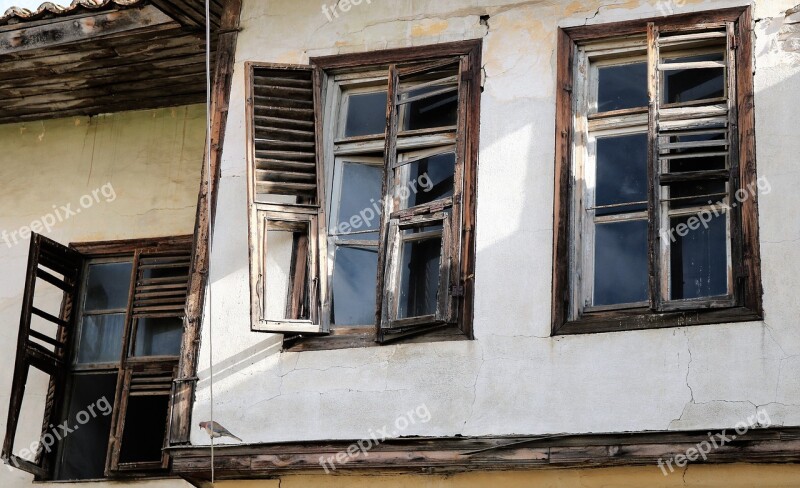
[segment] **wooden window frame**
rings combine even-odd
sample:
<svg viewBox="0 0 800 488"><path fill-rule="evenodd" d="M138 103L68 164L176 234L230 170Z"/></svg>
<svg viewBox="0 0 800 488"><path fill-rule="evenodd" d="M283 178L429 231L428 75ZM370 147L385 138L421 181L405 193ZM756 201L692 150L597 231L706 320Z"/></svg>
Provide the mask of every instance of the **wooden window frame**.
<svg viewBox="0 0 800 488"><path fill-rule="evenodd" d="M651 297L647 307L597 311L576 316L572 311L576 301L572 286L577 278L570 271L574 255L571 249L575 188L572 170L575 133L574 125L576 105L574 66L577 46L603 39L619 39L628 36L648 36L648 50L652 50L655 42L653 33L660 31L682 31L700 26L731 26L728 33L733 40L735 54L732 60L736 68L729 81L736 92L735 100L731 99L730 110L738 112L738 117L730 121L739 129L730 131L739 139L730 155L735 185L730 185L729 195L733 196L736 190L756 183L752 24L751 7L739 7L728 9L598 25L558 29L557 68L554 224L554 255L552 289L552 335L606 332L731 322L760 320L763 316L758 231L757 195L752 195L738 206L732 220L740 224L731 237L732 246L739 249L738 254L734 251L733 301L725 304L713 304L700 300L682 307L666 307L660 296L652 297L659 290L658 255L655 250L659 229L650 217L648 236ZM648 131L650 143L648 173L650 184L648 207L652 211L658 203L653 187L658 167L654 163L657 147L653 103L656 96L651 85ZM649 66L649 73L654 73L655 66Z"/></svg>
<svg viewBox="0 0 800 488"><path fill-rule="evenodd" d="M472 339L472 318L474 285L475 225L475 209L480 90L480 56L482 41L472 40L426 46L312 58L309 65L314 72L315 105L318 136L317 140L318 176L324 179L318 185L319 204L324 207L329 203L326 194L333 190L333 162L339 152L334 147L361 150L371 148L389 154L401 146L406 151L414 147L413 137L433 138L445 145L456 144L464 186L458 190L462 199L452 220L454 230L458 224L458 233L452 236L452 241L462 259L450 269L446 280L456 285L447 289L458 297L455 303L444 308L439 318L448 317L430 330L418 330L402 339L410 342ZM339 104L343 98L341 92L335 101L327 94L333 75L348 78L343 83L361 90L388 80L390 94L392 82L397 83L397 66L412 63L432 66L444 59L454 64L460 59L458 83L464 87L458 108L461 136L458 141L443 136L447 130L455 131L456 127L405 133L391 134L392 127L396 126L397 110L392 100L387 100L387 111L396 115L387 118L387 130L382 134L343 138L330 130L342 116ZM382 337L380 325L383 317L383 284L386 254L384 249L390 226L389 215L384 212L379 235L378 292L376 298L376 327L338 327L320 330L323 335L311 333L285 334L284 345L286 350L334 349L378 345L397 338ZM328 215L327 208L320 208L319 226L320 268L328 271L329 250L323 252L323 242L327 243ZM260 67L294 69L299 67L255 62L246 62L248 103L252 103L253 85L253 70ZM323 319L330 317L329 302L330 287L319 293ZM247 110L248 146L252 148L253 108ZM252 234L257 222L251 218L251 267L257 252L254 245L258 238ZM392 184L384 167L384 186ZM422 147L430 147L431 141L423 141ZM437 212L434 204L428 211ZM251 286L258 281L251 277ZM255 203L251 196L251 208Z"/></svg>
<svg viewBox="0 0 800 488"><path fill-rule="evenodd" d="M111 417L111 428L104 459L106 466L105 479L148 478L168 478L169 456L165 450L159 462L124 464L119 463L119 446L124 427L125 407L128 395L123 395L140 374L158 371L169 373L169 381L163 382L158 392L153 391L150 384L144 386L147 394L160 394L169 399L163 448L168 447L174 382L180 356L133 356L130 348L138 317L185 316L186 292L180 295L173 291L154 290L143 295L139 288L138 272L140 258L157 260L180 253L181 267L189 267L192 236L181 236L82 243L73 243L68 246L61 245L35 233L31 240L26 296L20 328L20 344L26 344L23 340L28 335L56 346L58 353L43 353L35 347L32 361L23 359L31 355L18 348L18 369L15 373L7 435L3 449L3 457L14 461L18 467L34 474L37 480L51 480L55 475L56 457L61 450L61 444L49 454L37 453L37 461L32 463L15 456L12 451L18 420L12 410L22 401L28 367L33 366L44 371L55 366L58 374L51 374L43 425L43 433L63 420L68 408L67 401L71 394L67 381L71 373L90 374L104 369L117 374ZM79 341L83 297L85 292L88 266L94 262L115 262L122 258L133 263L123 327L120 361L76 367L75 358ZM59 317L46 314L33 306L34 281L31 277L41 278L62 289L65 293ZM35 331L29 331L31 313L60 325L55 339L50 339ZM61 273L66 272L64 281L44 271L34 272L40 264ZM74 274L67 264L78 262ZM54 261L54 255L65 262ZM164 266L156 263L152 267Z"/></svg>

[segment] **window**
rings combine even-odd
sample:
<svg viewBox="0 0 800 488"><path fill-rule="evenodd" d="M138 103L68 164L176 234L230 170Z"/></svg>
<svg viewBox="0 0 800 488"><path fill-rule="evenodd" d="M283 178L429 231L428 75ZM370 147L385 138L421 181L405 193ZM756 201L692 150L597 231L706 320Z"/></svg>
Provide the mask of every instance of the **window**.
<svg viewBox="0 0 800 488"><path fill-rule="evenodd" d="M761 294L758 258L755 163L754 158L752 72L749 9L733 9L724 11L618 24L567 29L560 32L557 138L556 235L553 292L553 329L555 333L593 332L758 319L761 313Z"/></svg>
<svg viewBox="0 0 800 488"><path fill-rule="evenodd" d="M288 337L335 336L344 347L425 334L429 338L469 337L471 324L475 182L479 80L479 42L471 42L314 59L309 67L249 63L249 172L252 330L284 333Z"/></svg>
<svg viewBox="0 0 800 488"><path fill-rule="evenodd" d="M37 479L80 480L119 476L165 473L168 466L168 456L164 453L173 381L180 353L191 252L191 237L83 244L68 248L39 235L32 238L8 424L2 456L13 465L35 474ZM50 376L43 426L38 452L31 452L29 439L17 439L17 424L27 409L23 408L27 379L40 371Z"/></svg>

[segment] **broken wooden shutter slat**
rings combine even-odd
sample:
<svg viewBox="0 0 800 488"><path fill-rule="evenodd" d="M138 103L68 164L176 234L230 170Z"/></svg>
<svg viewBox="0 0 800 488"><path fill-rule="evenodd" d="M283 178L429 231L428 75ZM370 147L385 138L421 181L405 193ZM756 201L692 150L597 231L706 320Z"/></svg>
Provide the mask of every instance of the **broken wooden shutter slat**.
<svg viewBox="0 0 800 488"><path fill-rule="evenodd" d="M42 434L56 419L56 406L63 395L67 368L66 361L74 330L74 313L84 258L80 253L49 239L34 233L31 238L17 348L5 439L1 457L8 463L35 475L38 480L50 478L50 459L40 447L33 462L14 455L14 443L30 368L35 367L50 376L43 422ZM58 314L45 311L33 304L38 279L57 287L62 291L62 300ZM50 333L43 331L39 322L34 325L33 316L50 324L47 329ZM61 274L60 278L52 273Z"/></svg>
<svg viewBox="0 0 800 488"><path fill-rule="evenodd" d="M250 244L251 327L253 331L284 333L323 333L328 330L323 311L327 274L320 273L325 255L325 212L319 202L323 202L319 151L321 110L318 101L319 82L313 69L307 66L273 65L248 63L248 185Z"/></svg>
<svg viewBox="0 0 800 488"><path fill-rule="evenodd" d="M730 203L734 184L732 163L737 141L733 129L736 125L735 100L735 86L729 79L735 76L735 59L729 24L710 26L698 25L668 32L655 28L654 45L651 49L651 62L656 64L655 95L652 108L655 122L654 145L654 178L657 209L657 230L661 235L659 242L656 273L658 277L655 308L660 311L702 308L731 307L734 303L732 282L728 281L727 296L705 296L685 298L680 288L681 278L674 280L673 273L681 273L680 261L675 261L672 256L675 239L665 238L676 223L720 202ZM720 211L732 230L736 228L736 212L729 209ZM719 82L719 91L694 89L695 86L712 86ZM735 243L728 264L735 260ZM727 182L728 187L720 186Z"/></svg>

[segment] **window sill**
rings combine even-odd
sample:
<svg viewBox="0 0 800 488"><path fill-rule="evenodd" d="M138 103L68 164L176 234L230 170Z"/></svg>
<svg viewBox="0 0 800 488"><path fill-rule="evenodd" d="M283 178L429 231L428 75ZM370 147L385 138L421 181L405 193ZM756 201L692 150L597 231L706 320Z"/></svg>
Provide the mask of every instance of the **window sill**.
<svg viewBox="0 0 800 488"><path fill-rule="evenodd" d="M413 336L406 337L384 344L377 342L375 330L371 328L343 328L335 329L328 335L284 337L283 352L292 352L330 350L371 347L401 343L415 343L436 342L470 340L459 327L454 325L443 328L438 328Z"/></svg>
<svg viewBox="0 0 800 488"><path fill-rule="evenodd" d="M568 321L560 326L554 327L553 335L564 335L613 332L631 330L640 330L737 322L756 321L763 319L763 314L744 307L732 307L726 308L655 313L642 309L636 309L599 312L586 314L578 320Z"/></svg>

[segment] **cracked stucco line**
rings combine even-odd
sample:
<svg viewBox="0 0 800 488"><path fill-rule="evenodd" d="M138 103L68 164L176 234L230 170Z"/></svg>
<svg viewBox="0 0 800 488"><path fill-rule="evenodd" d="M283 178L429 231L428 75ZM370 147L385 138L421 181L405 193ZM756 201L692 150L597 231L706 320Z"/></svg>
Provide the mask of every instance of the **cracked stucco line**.
<svg viewBox="0 0 800 488"><path fill-rule="evenodd" d="M481 356L481 362L476 372L475 380L472 387L473 393L473 399L472 403L470 407L470 413L466 418L462 427L462 431L466 431L467 424L471 421L475 411L475 405L477 401L477 384L479 380L482 369L485 362L485 358L483 346L480 344Z"/></svg>
<svg viewBox="0 0 800 488"><path fill-rule="evenodd" d="M691 387L689 378L691 370L691 366L693 359L688 331L684 328L684 333L686 340L686 349L689 355L689 360L687 364L687 369L685 377L685 382L690 394L690 399L684 406L679 417L673 419L668 423L667 430L669 430L674 423L681 421L689 406L695 404L694 396L692 387Z"/></svg>

